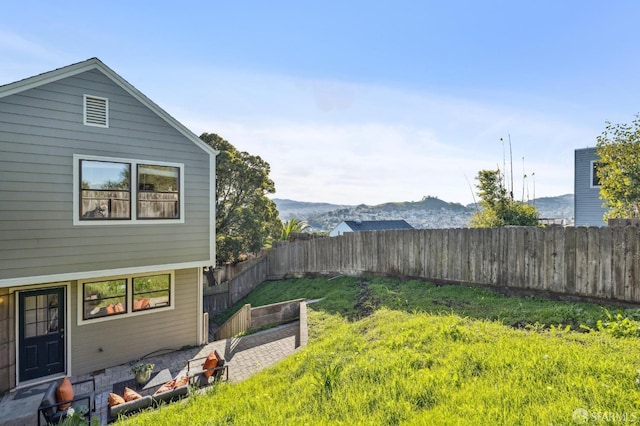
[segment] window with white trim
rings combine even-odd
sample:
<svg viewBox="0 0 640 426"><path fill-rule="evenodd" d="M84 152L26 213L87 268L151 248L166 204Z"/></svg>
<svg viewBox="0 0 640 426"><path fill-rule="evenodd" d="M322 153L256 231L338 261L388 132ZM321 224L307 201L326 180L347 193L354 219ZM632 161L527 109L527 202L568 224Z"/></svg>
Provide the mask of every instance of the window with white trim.
<svg viewBox="0 0 640 426"><path fill-rule="evenodd" d="M598 170L598 169L601 165L601 162L597 161L591 161L591 187L593 188L600 187L601 185L600 180L597 174Z"/></svg>
<svg viewBox="0 0 640 426"><path fill-rule="evenodd" d="M112 220L131 219L131 188L130 183L131 165L127 163L90 160L80 160L81 202L80 220Z"/></svg>
<svg viewBox="0 0 640 426"><path fill-rule="evenodd" d="M77 193L74 198L74 224L90 224L182 222L184 213L183 196L184 164L138 160L74 155L74 187Z"/></svg>
<svg viewBox="0 0 640 426"><path fill-rule="evenodd" d="M126 317L173 307L173 288L174 276L173 272L158 273L130 276L112 277L104 279L79 282L79 298L82 302L79 315L79 323L104 320L116 317Z"/></svg>

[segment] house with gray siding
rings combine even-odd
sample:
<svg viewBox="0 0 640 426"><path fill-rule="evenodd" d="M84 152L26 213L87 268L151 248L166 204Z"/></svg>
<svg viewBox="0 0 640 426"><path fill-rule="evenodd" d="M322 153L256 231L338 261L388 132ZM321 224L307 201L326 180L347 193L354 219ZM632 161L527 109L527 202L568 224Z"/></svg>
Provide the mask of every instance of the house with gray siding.
<svg viewBox="0 0 640 426"><path fill-rule="evenodd" d="M600 188L595 170L596 170L599 158L594 147L589 148L576 149L575 154L574 177L574 220L575 226L606 226L603 216L606 211L599 194Z"/></svg>
<svg viewBox="0 0 640 426"><path fill-rule="evenodd" d="M84 374L131 361L161 349L203 344L207 331L202 308L202 267L215 264L215 150L99 60L95 58L0 86L0 392L68 375Z"/></svg>

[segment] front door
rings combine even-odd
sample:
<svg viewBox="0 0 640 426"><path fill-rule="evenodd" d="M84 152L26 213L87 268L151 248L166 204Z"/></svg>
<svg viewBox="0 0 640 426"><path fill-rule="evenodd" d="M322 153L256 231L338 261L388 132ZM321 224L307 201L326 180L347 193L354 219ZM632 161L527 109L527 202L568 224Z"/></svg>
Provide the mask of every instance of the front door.
<svg viewBox="0 0 640 426"><path fill-rule="evenodd" d="M66 290L62 287L31 291L19 292L19 351L19 382L21 382L58 373L65 371L65 318L64 295Z"/></svg>

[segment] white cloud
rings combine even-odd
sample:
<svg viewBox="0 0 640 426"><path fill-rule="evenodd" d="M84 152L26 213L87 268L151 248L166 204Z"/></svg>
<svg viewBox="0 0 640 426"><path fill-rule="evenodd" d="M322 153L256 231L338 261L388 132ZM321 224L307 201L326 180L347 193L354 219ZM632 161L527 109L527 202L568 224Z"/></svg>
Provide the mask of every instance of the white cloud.
<svg viewBox="0 0 640 426"><path fill-rule="evenodd" d="M278 197L312 201L322 201L346 204L375 204L387 201L417 200L426 195L436 196L447 201L469 203L473 200L468 181L473 185L478 170L503 166L503 137L506 161L509 161L508 134L512 141L515 195L521 194L524 156L524 173L536 173L536 196L557 195L573 192L573 149L591 144L597 132L574 117L562 117L558 111L539 112L545 105L506 106L496 102L485 104L478 101L382 87L357 85L337 82L306 81L277 76L219 72L208 74L191 75L191 87L200 87L193 104L177 104L174 93L171 103L179 113L176 117L198 134L205 131L218 133L239 149L261 156L270 163Z"/></svg>

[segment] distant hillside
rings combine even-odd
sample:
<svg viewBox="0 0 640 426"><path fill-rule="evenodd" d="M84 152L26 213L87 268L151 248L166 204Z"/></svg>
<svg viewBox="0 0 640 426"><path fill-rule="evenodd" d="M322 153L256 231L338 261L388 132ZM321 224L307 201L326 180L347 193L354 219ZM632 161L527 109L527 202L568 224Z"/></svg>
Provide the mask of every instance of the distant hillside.
<svg viewBox="0 0 640 426"><path fill-rule="evenodd" d="M283 199L274 198L273 200L276 204L278 209L280 218L285 221L293 218L306 220L309 215L318 214L349 207L348 205L340 205L318 202L305 202Z"/></svg>
<svg viewBox="0 0 640 426"><path fill-rule="evenodd" d="M419 201L397 202L391 202L373 206L363 205L338 205L327 203L304 202L282 199L273 199L277 206L282 220L287 220L295 218L307 221L314 231L329 231L345 220L392 220L403 219L416 228L457 228L466 227L475 209L475 205L464 206L458 203L451 203L441 200L436 197L426 197ZM535 200L535 206L540 212L542 218L570 221L573 217L574 198L573 193L561 196L540 198Z"/></svg>

